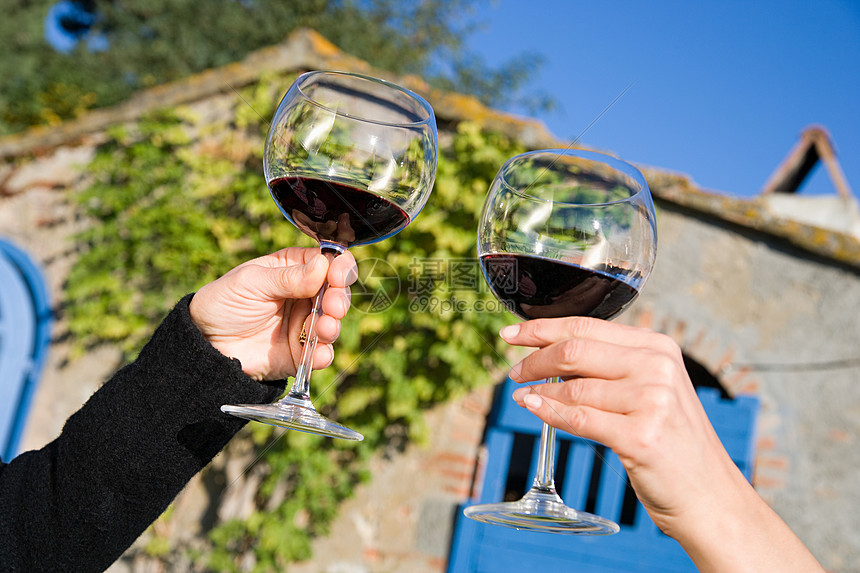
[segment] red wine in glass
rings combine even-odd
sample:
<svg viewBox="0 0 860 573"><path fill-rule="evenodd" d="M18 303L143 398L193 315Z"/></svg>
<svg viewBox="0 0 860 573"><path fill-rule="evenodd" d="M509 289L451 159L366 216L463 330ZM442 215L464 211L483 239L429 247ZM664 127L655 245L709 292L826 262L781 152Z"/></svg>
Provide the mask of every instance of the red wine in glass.
<svg viewBox="0 0 860 573"><path fill-rule="evenodd" d="M282 177L268 182L272 197L282 212L292 223L306 234L321 243L333 243L347 247L377 242L397 233L409 224L411 218L405 211L392 202L378 195L341 183L306 177Z"/></svg>
<svg viewBox="0 0 860 573"><path fill-rule="evenodd" d="M523 319L550 318L569 316L586 316L608 320L621 313L638 295L638 290L625 280L626 272L607 264L600 270L586 268L573 264L532 255L496 253L481 255L480 262L485 278L496 298L505 304L510 311Z"/></svg>

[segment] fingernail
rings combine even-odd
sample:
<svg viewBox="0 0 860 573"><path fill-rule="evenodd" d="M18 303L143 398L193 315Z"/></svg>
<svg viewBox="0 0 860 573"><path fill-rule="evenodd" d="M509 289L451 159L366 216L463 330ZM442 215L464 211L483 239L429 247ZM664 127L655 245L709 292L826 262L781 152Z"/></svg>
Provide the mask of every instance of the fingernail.
<svg viewBox="0 0 860 573"><path fill-rule="evenodd" d="M513 392L512 397L518 404L522 405L523 399L530 391L528 388L519 388Z"/></svg>
<svg viewBox="0 0 860 573"><path fill-rule="evenodd" d="M348 270L346 275L345 280L346 285L350 285L356 282L358 278L358 270L355 265Z"/></svg>
<svg viewBox="0 0 860 573"><path fill-rule="evenodd" d="M541 398L537 395L533 393L529 393L523 397L523 402L527 408L532 410L536 409L540 407L542 402Z"/></svg>
<svg viewBox="0 0 860 573"><path fill-rule="evenodd" d="M509 377L514 380L522 382L521 378L522 362L519 362L510 369L509 373Z"/></svg>
<svg viewBox="0 0 860 573"><path fill-rule="evenodd" d="M507 340L513 338L518 334L520 330L520 326L517 324L511 325L505 327L500 330L500 335L503 339Z"/></svg>
<svg viewBox="0 0 860 573"><path fill-rule="evenodd" d="M318 347L318 351L325 351L328 355L325 368L326 368L332 365L334 358L334 347L330 344L322 345L322 348Z"/></svg>
<svg viewBox="0 0 860 573"><path fill-rule="evenodd" d="M314 271L317 267L318 268L323 264L327 264L327 260L325 256L320 254L315 256L308 266L310 271Z"/></svg>

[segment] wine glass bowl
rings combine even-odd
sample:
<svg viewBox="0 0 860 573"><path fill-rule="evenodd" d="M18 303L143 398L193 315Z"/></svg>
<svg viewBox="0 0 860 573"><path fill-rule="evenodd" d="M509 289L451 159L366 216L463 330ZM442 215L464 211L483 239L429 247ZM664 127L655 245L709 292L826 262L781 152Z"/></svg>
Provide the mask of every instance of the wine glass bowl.
<svg viewBox="0 0 860 573"><path fill-rule="evenodd" d="M285 216L303 232L319 241L323 249L343 250L352 246L376 242L399 232L420 212L429 197L434 181L438 147L434 112L429 104L416 94L384 80L342 72L309 72L299 77L280 103L268 132L264 156L264 173L274 201Z"/></svg>
<svg viewBox="0 0 860 573"><path fill-rule="evenodd" d="M622 312L634 301L648 277L656 259L656 220L647 181L634 166L604 154L588 151L567 149L534 151L511 158L500 169L490 187L478 225L477 250L483 274L496 298L521 319L586 316L609 320ZM555 429L543 424L536 475L531 489L518 501L473 505L463 510L466 516L479 521L521 529L571 534L609 535L620 530L615 522L567 507L556 491L553 478ZM561 382L556 377L548 382Z"/></svg>
<svg viewBox="0 0 860 573"><path fill-rule="evenodd" d="M351 247L383 240L404 229L426 204L434 183L438 153L438 140L434 111L425 100L413 92L384 80L358 74L333 71L315 71L300 75L280 102L269 128L264 151L264 173L272 198L284 216L301 231L319 243L322 253L331 259ZM269 405L224 405L222 411L241 417L298 430L346 439L361 440L361 434L324 417L312 405L309 394L311 360L317 340L315 327L326 283L314 299L300 361L292 388L279 402Z"/></svg>
<svg viewBox="0 0 860 573"><path fill-rule="evenodd" d="M621 313L636 297L656 259L656 234L651 196L645 178L633 166L604 154L580 150L530 152L505 162L492 184L479 223L478 250L485 276L495 296L508 304L521 319L566 316L592 316L607 320Z"/></svg>

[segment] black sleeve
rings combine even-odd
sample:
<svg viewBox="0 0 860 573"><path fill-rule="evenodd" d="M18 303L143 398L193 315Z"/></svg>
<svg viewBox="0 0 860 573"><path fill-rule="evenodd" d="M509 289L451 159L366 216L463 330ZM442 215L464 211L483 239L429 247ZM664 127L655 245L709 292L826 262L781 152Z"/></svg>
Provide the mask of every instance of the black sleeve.
<svg viewBox="0 0 860 573"><path fill-rule="evenodd" d="M256 382L243 373L239 361L224 357L205 340L191 320L188 307L192 295L183 298L161 324L136 361L117 372L66 423L61 436L40 450L23 453L0 469L0 571L102 571L112 564L167 507L185 484L221 450L246 421L221 413L220 406L227 403L264 403L273 401L283 390L283 381L270 384Z"/></svg>

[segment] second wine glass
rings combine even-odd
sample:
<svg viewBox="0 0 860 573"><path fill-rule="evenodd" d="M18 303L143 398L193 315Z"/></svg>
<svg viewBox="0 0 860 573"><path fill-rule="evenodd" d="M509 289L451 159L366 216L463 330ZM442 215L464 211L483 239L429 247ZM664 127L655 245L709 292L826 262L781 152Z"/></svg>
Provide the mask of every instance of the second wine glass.
<svg viewBox="0 0 860 573"><path fill-rule="evenodd" d="M611 320L634 301L650 273L656 257L656 230L653 204L646 180L635 167L604 154L578 150L545 150L518 155L504 164L494 179L485 202L478 228L478 254L483 273L494 295L518 318L528 319L582 316ZM466 516L482 522L528 530L570 534L606 535L620 530L613 521L568 507L557 493L554 481L555 429L544 423L539 444L538 464L532 488L518 501L473 505L463 510Z"/></svg>
<svg viewBox="0 0 860 573"><path fill-rule="evenodd" d="M264 172L271 196L285 217L304 233L318 241L323 254L332 259L350 247L376 242L391 236L406 227L425 205L434 184L438 151L438 140L434 111L425 100L409 90L380 79L344 72L315 71L300 75L280 103L269 129L264 154ZM337 438L362 440L361 434L321 415L313 406L309 393L312 356L317 342L316 319L321 314L322 297L328 285L324 284L314 299L311 314L305 326L306 336L294 383L285 397L273 405L224 405L221 410L235 416Z"/></svg>

